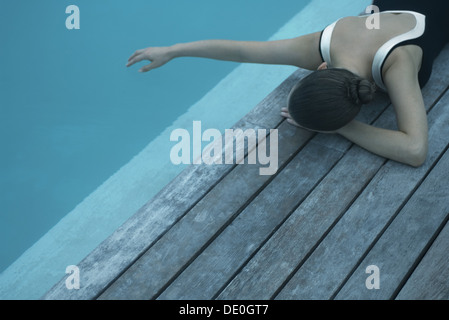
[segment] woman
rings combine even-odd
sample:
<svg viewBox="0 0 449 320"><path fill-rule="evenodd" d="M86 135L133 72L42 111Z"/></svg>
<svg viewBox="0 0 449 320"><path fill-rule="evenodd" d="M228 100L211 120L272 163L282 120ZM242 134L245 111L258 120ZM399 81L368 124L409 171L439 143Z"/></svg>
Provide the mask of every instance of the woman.
<svg viewBox="0 0 449 320"><path fill-rule="evenodd" d="M367 28L367 16L349 17L340 19L322 31L290 39L266 42L218 40L208 40L174 45L170 47L152 47L136 51L129 59L127 67L146 59L152 62L141 68L139 72L146 72L161 66L177 57L199 57L239 62L288 65L316 71L303 79L292 89L288 99L288 108L284 108L281 113L290 123L313 131L338 133L358 145L380 156L417 167L425 162L428 145L428 131L426 113L421 90L430 77L433 61L449 40L447 18L442 14L448 14L446 1L429 0L425 1L385 0L372 3L382 11L379 15L380 28ZM388 130L365 124L354 119L362 105L371 102L375 90L387 91L396 113L398 130Z"/></svg>

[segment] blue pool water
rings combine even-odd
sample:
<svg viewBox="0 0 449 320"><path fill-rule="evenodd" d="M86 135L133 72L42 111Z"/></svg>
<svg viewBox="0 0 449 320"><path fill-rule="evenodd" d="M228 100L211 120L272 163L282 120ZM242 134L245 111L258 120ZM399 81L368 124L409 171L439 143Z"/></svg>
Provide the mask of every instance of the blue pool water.
<svg viewBox="0 0 449 320"><path fill-rule="evenodd" d="M145 47L170 45L174 43L213 38L256 40L265 40L303 7L308 0L291 1L285 0L270 1L246 0L217 1L201 0L188 1L180 0L162 1L134 0L130 2L121 1L51 0L41 1L1 1L0 96L1 116L0 121L2 156L0 160L1 180L0 271L6 267L90 193L136 154L236 66L232 63L190 59L173 62L162 69L143 75L137 73L137 67L126 69L125 64L128 57L134 50ZM65 7L75 3L80 9L80 30L67 30Z"/></svg>
<svg viewBox="0 0 449 320"><path fill-rule="evenodd" d="M125 68L127 58L136 49L211 38L243 40L263 40L292 37L319 30L342 15L358 14L371 0L340 0L336 3L325 0L248 0L240 1L180 0L164 1L142 0L125 1L53 0L1 1L0 10L0 143L2 150L0 166L0 298L38 298L64 275L65 266L77 263L182 170L169 162L170 143L169 134L173 128L191 128L192 120L201 120L205 128L229 128L260 101L296 68L281 66L243 65L227 62L190 58L180 59L148 74L138 74L138 65L130 69ZM67 30L65 8L72 4L79 6L81 13L81 30Z"/></svg>

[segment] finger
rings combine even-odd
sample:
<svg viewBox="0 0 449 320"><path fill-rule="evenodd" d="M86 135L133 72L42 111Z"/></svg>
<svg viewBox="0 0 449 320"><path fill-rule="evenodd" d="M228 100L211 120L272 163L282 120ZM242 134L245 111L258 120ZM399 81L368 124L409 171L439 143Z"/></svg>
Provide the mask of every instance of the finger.
<svg viewBox="0 0 449 320"><path fill-rule="evenodd" d="M127 65L128 67L145 59L145 57L142 53L141 55L137 56L127 63Z"/></svg>
<svg viewBox="0 0 449 320"><path fill-rule="evenodd" d="M126 66L128 67L133 65L134 64L143 60L144 58L144 56L143 55L139 55L135 57L129 61L128 62Z"/></svg>
<svg viewBox="0 0 449 320"><path fill-rule="evenodd" d="M318 68L317 70L324 70L328 68L328 66L326 62L323 62Z"/></svg>
<svg viewBox="0 0 449 320"><path fill-rule="evenodd" d="M286 112L288 112L288 108L283 107L282 109L281 107L281 111Z"/></svg>
<svg viewBox="0 0 449 320"><path fill-rule="evenodd" d="M285 112L281 112L281 116L285 117L286 118L290 118L290 115L289 114Z"/></svg>
<svg viewBox="0 0 449 320"><path fill-rule="evenodd" d="M143 52L142 48L141 50L138 50L133 53L128 60L129 61L133 59L135 57L139 55Z"/></svg>
<svg viewBox="0 0 449 320"><path fill-rule="evenodd" d="M143 52L142 50L142 52L135 54L131 57L130 57L126 66L128 67L131 66L136 63L141 61L145 58Z"/></svg>
<svg viewBox="0 0 449 320"><path fill-rule="evenodd" d="M300 127L293 119L289 118L288 117L287 122L297 127Z"/></svg>
<svg viewBox="0 0 449 320"><path fill-rule="evenodd" d="M152 63L149 64L141 68L139 71L140 72L144 73L149 71L155 68L155 65Z"/></svg>

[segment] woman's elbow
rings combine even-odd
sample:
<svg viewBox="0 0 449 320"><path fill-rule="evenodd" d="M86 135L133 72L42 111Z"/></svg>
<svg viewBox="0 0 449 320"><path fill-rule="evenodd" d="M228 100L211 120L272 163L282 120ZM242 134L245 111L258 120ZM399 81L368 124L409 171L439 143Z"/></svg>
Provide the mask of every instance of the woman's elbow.
<svg viewBox="0 0 449 320"><path fill-rule="evenodd" d="M413 167L417 168L423 165L425 162L427 158L428 152L428 146L427 141L423 142L415 142L411 144L408 148L407 155L407 164L408 164Z"/></svg>

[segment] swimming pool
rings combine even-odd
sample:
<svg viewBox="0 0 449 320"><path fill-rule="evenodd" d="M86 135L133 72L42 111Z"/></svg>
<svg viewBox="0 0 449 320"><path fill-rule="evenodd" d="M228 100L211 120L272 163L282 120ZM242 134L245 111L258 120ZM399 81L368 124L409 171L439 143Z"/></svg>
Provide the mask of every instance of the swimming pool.
<svg viewBox="0 0 449 320"><path fill-rule="evenodd" d="M265 40L308 1L297 1L294 7L286 8L289 1L268 1L262 6L256 0L221 2L197 0L193 2L179 1L138 1L124 11L124 1L110 1L106 4L89 1L9 1L1 11L9 13L1 22L3 48L1 57L2 83L1 103L2 107L2 150L7 156L2 158L2 209L9 218L1 224L0 241L2 255L0 271L18 257L18 252L25 250L104 181L126 163L208 91L236 65L228 63L215 63L211 61L176 61L162 69L146 75L137 74L137 69L127 70L124 66L129 55L136 49L151 45L169 45L173 43L213 37ZM75 2L80 9L80 30L69 30L65 28L66 7ZM267 20L267 15L276 9L276 13Z"/></svg>
<svg viewBox="0 0 449 320"><path fill-rule="evenodd" d="M181 170L169 163L169 154L166 150L170 128L189 128L194 120L202 120L204 126L221 129L231 127L295 68L272 66L237 66L232 63L192 59L181 59L149 74L138 74L136 68L129 70L124 67L127 58L136 49L151 45L162 45L208 38L224 38L240 40L264 40L275 37L283 38L318 30L342 14L357 14L369 1L342 0L337 10L325 10L325 1L274 1L229 1L220 3L203 0L187 1L134 1L131 8L122 1L110 1L107 5L88 1L21 1L2 4L2 11L9 13L0 23L2 45L0 64L1 145L5 156L0 159L2 212L0 225L1 269L15 263L1 274L1 297L36 298L64 274L64 270L47 270L57 256L61 266L75 264ZM67 17L65 10L70 3L80 7L80 30L68 30L64 23ZM35 267L47 260L47 267L38 268L41 277ZM257 85L249 83L254 78L258 79ZM313 12L319 19L311 18Z"/></svg>

